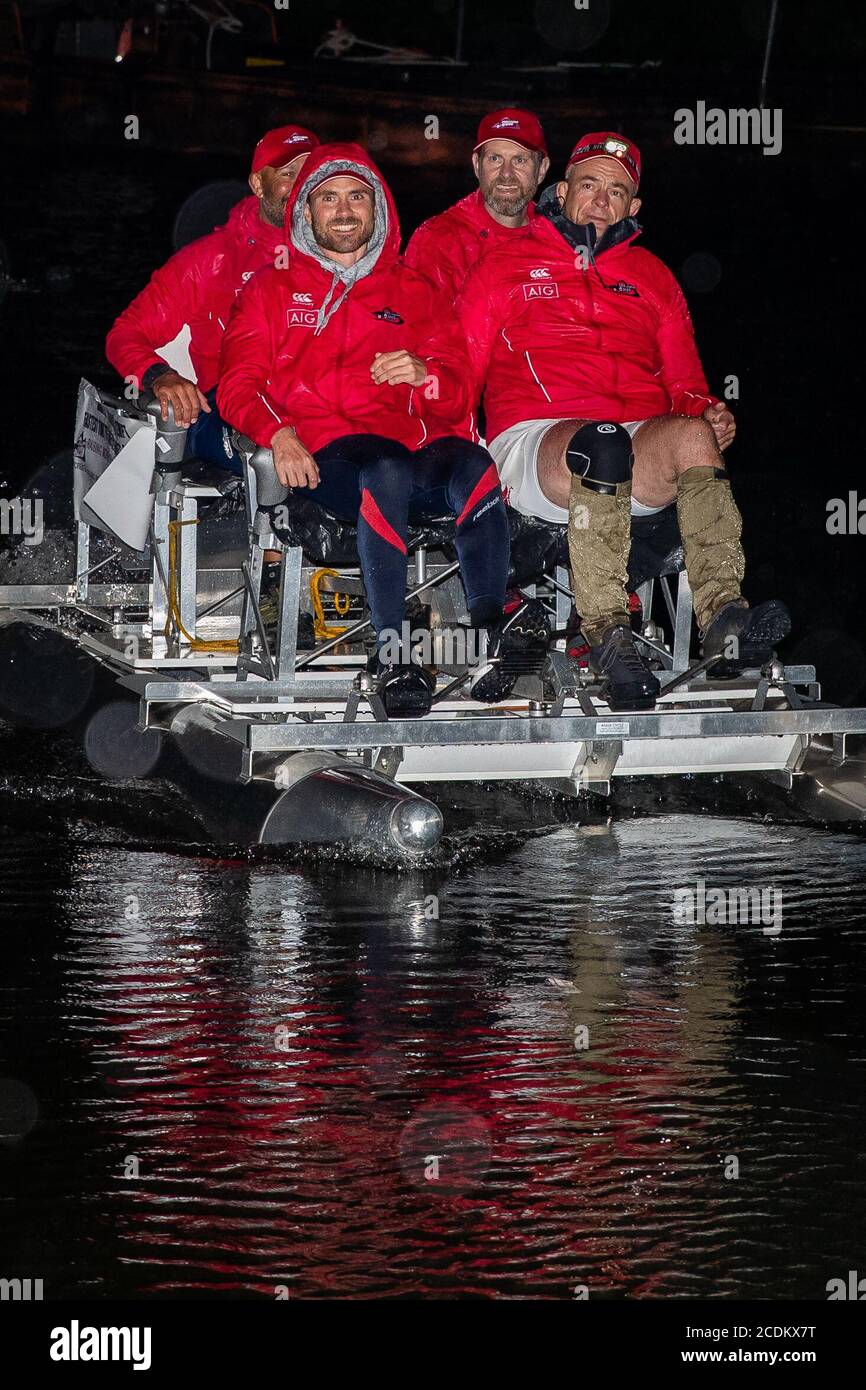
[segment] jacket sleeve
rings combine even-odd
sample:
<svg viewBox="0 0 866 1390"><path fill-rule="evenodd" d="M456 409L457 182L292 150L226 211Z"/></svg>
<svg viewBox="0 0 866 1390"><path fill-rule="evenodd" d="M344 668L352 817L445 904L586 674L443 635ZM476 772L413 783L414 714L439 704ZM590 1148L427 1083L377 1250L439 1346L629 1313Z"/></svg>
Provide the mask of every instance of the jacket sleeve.
<svg viewBox="0 0 866 1390"><path fill-rule="evenodd" d="M457 427L464 421L474 403L471 390L469 366L464 338L448 295L424 282L423 287L424 300L413 351L427 364L428 376L422 386L412 388L412 410L426 420L442 425Z"/></svg>
<svg viewBox="0 0 866 1390"><path fill-rule="evenodd" d="M293 423L269 393L268 382L275 355L274 334L274 271L266 270L253 277L239 295L222 342L217 403L222 418L260 445L269 447L276 430Z"/></svg>
<svg viewBox="0 0 866 1390"><path fill-rule="evenodd" d="M149 367L162 360L156 349L172 341L186 323L190 323L201 311L201 283L202 249L200 244L193 243L179 251L154 273L146 286L117 318L107 337L105 349L108 360L122 377L133 377L139 382Z"/></svg>
<svg viewBox="0 0 866 1390"><path fill-rule="evenodd" d="M403 258L406 264L422 274L441 291L449 292L452 287L447 264L439 252L435 230L430 220L417 228L408 242Z"/></svg>
<svg viewBox="0 0 866 1390"><path fill-rule="evenodd" d="M667 272L669 278L661 297L661 319L658 337L658 343L661 360L661 379L672 400L672 413L691 416L697 416L718 399L709 392L696 344L692 322L684 295L674 276Z"/></svg>
<svg viewBox="0 0 866 1390"><path fill-rule="evenodd" d="M478 263L469 273L458 296L455 308L467 348L471 378L471 390L473 405L477 405L483 393L488 375L495 337L499 327L497 309L492 288L484 266Z"/></svg>

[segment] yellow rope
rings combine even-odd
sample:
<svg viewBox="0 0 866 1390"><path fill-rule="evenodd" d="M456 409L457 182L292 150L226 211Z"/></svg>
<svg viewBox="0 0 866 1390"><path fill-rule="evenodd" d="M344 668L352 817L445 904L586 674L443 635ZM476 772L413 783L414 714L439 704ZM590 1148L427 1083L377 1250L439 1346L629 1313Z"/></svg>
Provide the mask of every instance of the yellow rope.
<svg viewBox="0 0 866 1390"><path fill-rule="evenodd" d="M339 636L346 631L346 627L331 627L326 621L320 587L322 579L326 577L341 578L337 571L327 568L320 568L313 573L310 580L310 593L313 609L315 638L320 639L331 639ZM351 595L334 592L334 606L338 616L345 617L349 613L351 602Z"/></svg>
<svg viewBox="0 0 866 1390"><path fill-rule="evenodd" d="M215 640L210 642L197 639L187 632L182 623L177 596L177 550L179 529L183 526L198 525L198 519L182 521L177 520L169 522L169 563L167 600L169 617L164 628L164 636L170 637L170 625L173 621L176 628L194 651L215 651L237 653L239 649L238 640Z"/></svg>

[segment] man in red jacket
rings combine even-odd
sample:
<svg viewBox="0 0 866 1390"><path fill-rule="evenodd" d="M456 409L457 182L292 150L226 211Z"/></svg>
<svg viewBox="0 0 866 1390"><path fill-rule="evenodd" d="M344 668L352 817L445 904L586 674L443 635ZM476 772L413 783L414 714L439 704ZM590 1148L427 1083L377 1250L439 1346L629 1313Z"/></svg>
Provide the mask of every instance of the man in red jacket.
<svg viewBox="0 0 866 1390"><path fill-rule="evenodd" d="M586 134L574 148L563 180L545 193L525 237L511 246L489 252L471 273L457 306L486 408L488 440L509 504L519 511L568 525L575 599L594 670L605 682L612 706L652 707L660 686L633 638L628 616L626 585L631 516L656 512L675 502L705 655L720 654L713 673L727 674L768 660L791 624L786 608L775 600L751 610L739 592L745 563L740 543L741 524L721 455L735 435L732 411L708 392L685 299L672 273L651 253L636 247L640 156L635 144L616 133Z"/></svg>
<svg viewBox="0 0 866 1390"><path fill-rule="evenodd" d="M160 402L164 420L171 404L177 423L190 428L186 450L239 473L241 468L214 404L220 349L229 314L242 287L258 269L273 263L284 240L283 224L286 202L307 156L320 142L311 131L292 125L271 130L256 144L249 179L252 194L234 207L226 224L178 251L160 268L113 325L106 342L106 355L116 370L138 389L152 390ZM196 378L194 382L173 369L160 355L160 350L175 338L186 324L192 332L189 351Z"/></svg>
<svg viewBox="0 0 866 1390"><path fill-rule="evenodd" d="M544 642L547 632L540 606L533 600L505 618L502 614L509 557L507 522L495 465L469 435L470 375L463 336L444 295L399 259L400 228L392 195L376 166L357 144L334 144L313 152L285 210L289 266L261 272L240 295L224 342L217 401L225 418L256 442L273 450L276 473L284 484L358 526L358 551L378 646L372 665L387 713L417 716L428 712L436 682L400 643L405 603L409 519L452 512L456 517L456 545L471 623L491 634L488 665L477 672L472 688L477 699L501 700L514 682L507 669L513 653Z"/></svg>
<svg viewBox="0 0 866 1390"><path fill-rule="evenodd" d="M443 289L454 300L472 266L486 249L495 246L507 247L523 232L535 213L534 195L550 167L541 122L529 111L510 108L487 114L479 125L472 161L479 188L442 213L422 223L412 236L405 251L405 260Z"/></svg>

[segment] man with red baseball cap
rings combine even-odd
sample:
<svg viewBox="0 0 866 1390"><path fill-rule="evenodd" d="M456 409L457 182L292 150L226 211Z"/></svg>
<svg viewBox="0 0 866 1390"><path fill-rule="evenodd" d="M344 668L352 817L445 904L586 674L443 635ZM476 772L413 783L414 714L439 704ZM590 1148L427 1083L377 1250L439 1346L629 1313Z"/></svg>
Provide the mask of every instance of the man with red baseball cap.
<svg viewBox="0 0 866 1390"><path fill-rule="evenodd" d="M712 674L734 675L747 666L762 665L791 627L786 608L774 600L750 610L739 590L745 563L740 543L741 523L721 454L735 436L732 411L708 391L685 299L672 273L651 253L637 246L641 159L635 143L613 131L582 136L571 154L563 180L545 192L525 236L504 248L493 248L471 272L457 305L486 409L488 448L497 464L509 505L519 511L568 526L574 596L594 671L602 678L612 708L651 708L660 685L633 637L628 615L627 584L631 516L648 515L675 504L705 657L719 654Z"/></svg>
<svg viewBox="0 0 866 1390"><path fill-rule="evenodd" d="M544 131L537 117L525 110L508 108L485 115L479 126L472 161L479 188L442 213L424 222L414 233L406 249L404 259L455 298L470 268L488 247L509 243L525 229L535 212L534 196L549 167Z"/></svg>
<svg viewBox="0 0 866 1390"><path fill-rule="evenodd" d="M222 339L236 296L255 272L273 263L285 239L283 225L286 202L307 156L320 144L313 132L291 124L266 133L254 148L249 179L251 195L234 206L225 225L182 248L151 276L150 281L116 320L106 340L106 355L116 370L139 389L152 390L160 401L164 420L171 404L177 423L189 428L186 451L237 473L241 466L214 404ZM189 353L195 375L194 382L177 371L160 354L174 340L186 324L191 331Z"/></svg>

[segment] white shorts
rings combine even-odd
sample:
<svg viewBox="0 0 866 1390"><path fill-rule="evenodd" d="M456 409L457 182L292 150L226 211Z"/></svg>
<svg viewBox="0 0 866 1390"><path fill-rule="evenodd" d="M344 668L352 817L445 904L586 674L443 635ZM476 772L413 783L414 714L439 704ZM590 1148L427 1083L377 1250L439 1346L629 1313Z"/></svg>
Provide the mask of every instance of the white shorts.
<svg viewBox="0 0 866 1390"><path fill-rule="evenodd" d="M496 464L507 503L518 512L552 522L567 525L569 518L568 509L557 506L546 497L539 484L537 473L537 454L543 436L552 425L561 423L561 418L531 420L516 424L502 432L486 446ZM654 514L664 508L647 506L632 498L631 503L631 516L644 516ZM632 438L645 420L626 422L623 426Z"/></svg>

